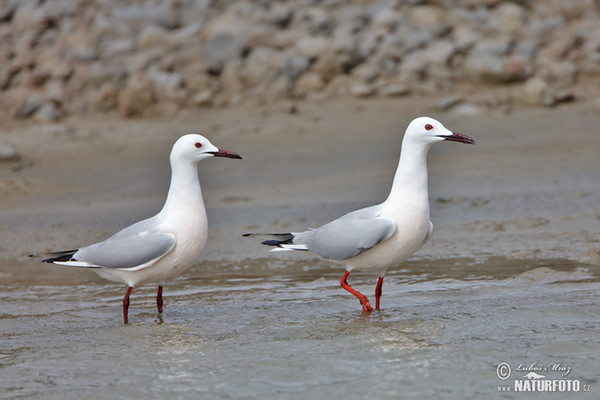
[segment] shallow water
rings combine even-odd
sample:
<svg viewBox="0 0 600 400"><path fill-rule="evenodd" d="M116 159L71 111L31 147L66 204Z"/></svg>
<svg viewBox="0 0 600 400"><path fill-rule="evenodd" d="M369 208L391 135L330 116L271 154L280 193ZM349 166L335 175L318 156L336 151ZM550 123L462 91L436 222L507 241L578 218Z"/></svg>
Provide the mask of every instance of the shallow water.
<svg viewBox="0 0 600 400"><path fill-rule="evenodd" d="M16 282L2 291L0 389L3 398L77 399L82 398L209 398L213 399L244 398L278 399L355 398L393 399L402 398L548 398L548 394L498 392L498 387L528 373L514 371L520 363L544 365L559 363L572 369L564 379L578 379L590 392L578 392L576 398L599 398L598 361L600 354L600 310L597 290L599 278L584 266L568 261L550 260L528 263L497 258L482 263L469 260L412 261L402 270L391 271L385 279L381 312L363 313L357 300L339 286L342 269L321 261L286 261L267 259L217 265L218 269L200 267L165 287L165 310L161 318L155 313L155 286L146 286L133 291L129 326L122 326L120 304L126 288L92 278L83 285L29 285ZM372 299L376 277L354 272L348 281ZM513 375L505 382L496 377L496 367L506 361L513 369ZM561 379L559 372L545 372L549 379ZM564 398L566 393L556 393L550 398Z"/></svg>

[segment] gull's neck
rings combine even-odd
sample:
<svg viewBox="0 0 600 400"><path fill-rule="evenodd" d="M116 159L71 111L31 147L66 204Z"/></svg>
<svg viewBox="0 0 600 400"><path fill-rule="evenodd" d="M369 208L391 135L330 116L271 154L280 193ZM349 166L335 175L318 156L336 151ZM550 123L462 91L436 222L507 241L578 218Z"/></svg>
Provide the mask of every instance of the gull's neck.
<svg viewBox="0 0 600 400"><path fill-rule="evenodd" d="M384 204L391 207L399 203L409 203L429 207L428 185L427 156L431 144L415 143L408 140L403 140L399 164L394 179L391 191L387 199Z"/></svg>
<svg viewBox="0 0 600 400"><path fill-rule="evenodd" d="M171 171L172 169L171 180L168 195L161 213L185 212L191 209L198 208L204 209L204 205L201 188L199 182L197 164L189 161L180 159L176 160L171 159Z"/></svg>

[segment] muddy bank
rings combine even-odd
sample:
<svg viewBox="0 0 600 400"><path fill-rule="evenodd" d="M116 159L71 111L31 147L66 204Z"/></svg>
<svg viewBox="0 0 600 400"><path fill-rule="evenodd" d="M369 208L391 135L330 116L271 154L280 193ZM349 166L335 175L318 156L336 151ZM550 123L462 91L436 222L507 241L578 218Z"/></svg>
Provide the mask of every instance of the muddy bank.
<svg viewBox="0 0 600 400"><path fill-rule="evenodd" d="M265 256L265 249L240 236L246 231L303 229L316 226L355 208L384 200L398 159L403 132L408 122L425 110L453 130L475 137L476 146L445 143L433 147L429 159L431 204L434 233L430 242L414 256L418 259L468 257L482 260L497 256L520 259L561 258L599 265L600 176L597 158L600 146L596 115L586 104L549 110L539 109L525 110L508 115L495 111L471 119L435 110L433 97L416 100L337 101L325 104L299 104L290 112L289 104L265 108L250 107L189 113L167 120L70 119L61 124L33 125L11 121L4 129L8 141L23 155L20 161L0 163L0 229L2 240L0 251L5 278L23 272L24 265L37 271L46 270L26 257L29 253L89 244L103 238L130 223L153 214L161 207L169 180L168 154L173 141L184 132L202 132L219 146L241 153L243 161L210 160L199 166L210 223L210 238L202 261L232 261Z"/></svg>

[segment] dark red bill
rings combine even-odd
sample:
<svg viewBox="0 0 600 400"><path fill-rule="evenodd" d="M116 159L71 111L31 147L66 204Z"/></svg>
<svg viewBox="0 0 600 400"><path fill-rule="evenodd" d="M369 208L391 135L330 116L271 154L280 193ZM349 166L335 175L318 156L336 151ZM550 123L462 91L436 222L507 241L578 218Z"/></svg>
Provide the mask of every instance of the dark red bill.
<svg viewBox="0 0 600 400"><path fill-rule="evenodd" d="M437 135L440 137L444 138L445 140L452 141L469 144L473 144L475 143L473 139L466 135L461 134L457 133L453 133L452 135Z"/></svg>
<svg viewBox="0 0 600 400"><path fill-rule="evenodd" d="M236 153L235 152L227 151L229 150L218 149L218 151L209 152L207 153L212 154L216 157L222 157L234 159L242 159L242 157Z"/></svg>

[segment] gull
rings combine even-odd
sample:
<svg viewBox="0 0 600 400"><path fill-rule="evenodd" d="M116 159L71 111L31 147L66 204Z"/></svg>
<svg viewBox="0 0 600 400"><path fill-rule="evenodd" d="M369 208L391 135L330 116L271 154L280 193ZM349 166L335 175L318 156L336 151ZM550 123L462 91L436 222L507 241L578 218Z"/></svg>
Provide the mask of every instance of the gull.
<svg viewBox="0 0 600 400"><path fill-rule="evenodd" d="M310 251L324 258L340 262L345 266L346 272L340 281L342 287L359 299L364 312L374 311L366 296L351 287L346 280L353 270L371 271L379 273L379 279L375 290L376 310L380 310L380 301L385 273L389 268L400 264L426 243L432 233L433 225L430 220L428 185L427 156L429 149L434 143L445 141L474 144L474 140L467 136L449 131L437 120L427 117L420 117L415 119L408 125L402 143L400 159L389 196L383 203L353 211L320 227L301 232L275 233L247 233L242 236L265 236L269 238L261 244L275 247L272 251Z"/></svg>
<svg viewBox="0 0 600 400"><path fill-rule="evenodd" d="M104 241L74 250L43 253L48 256L43 262L72 267L91 268L102 277L109 280L127 284L128 288L123 301L123 323L128 324L129 298L133 287L148 283L158 283L157 302L158 313L162 313L163 306L162 291L164 282L186 272L196 263L202 252L207 239L207 216L198 177L197 165L202 160L213 157L224 157L234 159L242 159L239 155L233 152L217 148L206 138L197 134L188 134L179 138L175 143L170 154L170 162L172 174L168 194L164 205L160 212L154 216L126 227Z"/></svg>

